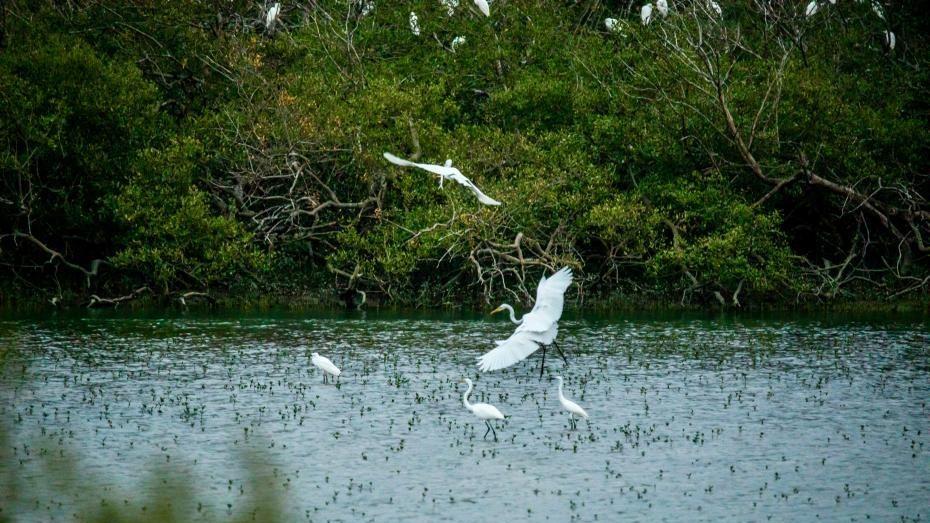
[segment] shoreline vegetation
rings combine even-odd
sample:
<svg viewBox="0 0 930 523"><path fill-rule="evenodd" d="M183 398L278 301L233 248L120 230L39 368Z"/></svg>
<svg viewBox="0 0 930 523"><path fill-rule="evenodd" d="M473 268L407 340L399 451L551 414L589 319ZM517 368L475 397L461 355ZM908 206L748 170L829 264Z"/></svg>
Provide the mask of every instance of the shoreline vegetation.
<svg viewBox="0 0 930 523"><path fill-rule="evenodd" d="M0 2L0 306L11 308L271 307L484 310L501 302L529 304L540 277L568 265L577 276L566 306L585 310L927 310L930 296L930 14L922 3L844 2L797 3L676 1L643 24L638 4L511 0L493 5L488 17L466 1L451 7L434 0L411 0L399 4L328 0L281 5L269 18L270 2L138 1L27 2ZM384 160L385 151L413 161L441 165L446 159L502 206L482 206L466 188L419 170L398 168Z"/></svg>

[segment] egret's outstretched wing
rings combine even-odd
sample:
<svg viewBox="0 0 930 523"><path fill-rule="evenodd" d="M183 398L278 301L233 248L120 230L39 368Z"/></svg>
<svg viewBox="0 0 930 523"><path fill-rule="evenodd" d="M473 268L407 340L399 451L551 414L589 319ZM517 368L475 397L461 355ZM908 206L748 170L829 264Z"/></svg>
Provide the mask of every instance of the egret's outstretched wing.
<svg viewBox="0 0 930 523"><path fill-rule="evenodd" d="M448 175L451 168L439 165L418 163L400 158L390 153L386 152L382 154L384 158L393 164L405 167L413 167L425 170L441 176Z"/></svg>
<svg viewBox="0 0 930 523"><path fill-rule="evenodd" d="M545 333L546 340L538 340L543 343L551 343L551 339L555 339L555 333L549 332L562 315L564 303L564 294L572 282L572 273L570 268L565 267L548 278L544 276L541 280L537 290L537 297L532 311L523 317L523 322L517 330L537 333L537 338Z"/></svg>
<svg viewBox="0 0 930 523"><path fill-rule="evenodd" d="M496 370L508 367L525 359L539 348L539 344L534 340L531 333L517 331L506 340L498 343L497 347L478 358L478 368L483 372Z"/></svg>
<svg viewBox="0 0 930 523"><path fill-rule="evenodd" d="M501 205L501 202L493 199L484 194L472 181L460 173L450 175L450 177L462 185L469 188L476 196L480 202L486 205L496 206Z"/></svg>

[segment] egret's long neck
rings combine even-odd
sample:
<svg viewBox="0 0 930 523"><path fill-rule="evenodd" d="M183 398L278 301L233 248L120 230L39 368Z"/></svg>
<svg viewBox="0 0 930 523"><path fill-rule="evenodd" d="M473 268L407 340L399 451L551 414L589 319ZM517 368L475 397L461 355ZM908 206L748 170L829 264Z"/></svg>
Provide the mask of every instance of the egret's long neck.
<svg viewBox="0 0 930 523"><path fill-rule="evenodd" d="M505 304L501 306L506 309L508 311L510 319L514 324L520 324L524 321L523 320L522 318L518 320L515 316L515 312L513 308L508 304Z"/></svg>
<svg viewBox="0 0 930 523"><path fill-rule="evenodd" d="M472 392L472 384L469 384L467 389L463 396L463 403L466 409L470 411L472 410L472 406L468 400L468 395L469 397L471 390Z"/></svg>
<svg viewBox="0 0 930 523"><path fill-rule="evenodd" d="M559 398L560 400L564 400L563 389L563 381L559 379L558 392Z"/></svg>

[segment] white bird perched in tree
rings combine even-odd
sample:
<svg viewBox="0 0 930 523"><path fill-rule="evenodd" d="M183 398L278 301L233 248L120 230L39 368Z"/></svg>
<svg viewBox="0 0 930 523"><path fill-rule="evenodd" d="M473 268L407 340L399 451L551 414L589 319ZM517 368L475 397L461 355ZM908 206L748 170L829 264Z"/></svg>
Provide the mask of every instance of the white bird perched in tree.
<svg viewBox="0 0 930 523"><path fill-rule="evenodd" d="M651 22L652 18L653 7L651 3L642 6L641 11L641 20L643 25L647 25Z"/></svg>
<svg viewBox="0 0 930 523"><path fill-rule="evenodd" d="M613 32L619 29L619 21L614 18L605 18L604 23L607 30Z"/></svg>
<svg viewBox="0 0 930 523"><path fill-rule="evenodd" d="M806 6L805 13L807 17L812 16L817 13L819 9L819 5L817 0L813 0Z"/></svg>
<svg viewBox="0 0 930 523"><path fill-rule="evenodd" d="M490 12L489 3L485 0L474 0L475 4L478 8L486 17L490 17Z"/></svg>
<svg viewBox="0 0 930 523"><path fill-rule="evenodd" d="M312 352L311 363L318 368L322 370L323 374L323 382L327 383L327 376L331 375L335 378L338 378L341 374L341 370L334 365L332 361L316 352Z"/></svg>
<svg viewBox="0 0 930 523"><path fill-rule="evenodd" d="M880 19L885 20L885 15L883 7L881 3L877 1L872 1L872 9L875 13Z"/></svg>
<svg viewBox="0 0 930 523"><path fill-rule="evenodd" d="M668 16L669 9L668 5L667 0L657 0L655 6L659 13L664 17Z"/></svg>
<svg viewBox="0 0 930 523"><path fill-rule="evenodd" d="M885 33L885 42L889 49L892 50L895 48L896 38L894 33L886 30Z"/></svg>
<svg viewBox="0 0 930 523"><path fill-rule="evenodd" d="M361 9L361 16L366 16L370 14L374 10L375 6L375 2L371 0L363 2Z"/></svg>
<svg viewBox="0 0 930 523"><path fill-rule="evenodd" d="M713 0L709 0L707 5L709 9L716 13L718 17L722 16L722 9L720 5L715 1Z"/></svg>
<svg viewBox="0 0 930 523"><path fill-rule="evenodd" d="M407 167L416 167L438 175L440 176L440 189L445 179L453 180L470 189L476 196L479 201L486 205L496 206L502 203L489 197L482 192L473 182L463 175L459 169L452 167L452 160L448 159L444 165L429 164L417 163L402 159L390 153L386 152L382 154L388 161L396 165Z"/></svg>
<svg viewBox="0 0 930 523"><path fill-rule="evenodd" d="M272 29L275 24L278 17L280 13L280 3L275 2L272 6L267 12L265 21L266 29Z"/></svg>
<svg viewBox="0 0 930 523"><path fill-rule="evenodd" d="M570 425L573 428L577 428L577 422L574 417L577 416L587 420L589 417L586 411L581 406L565 397L563 393L563 378L560 376L556 376L558 383L558 396L561 407L570 413Z"/></svg>
<svg viewBox="0 0 930 523"><path fill-rule="evenodd" d="M409 18L409 23L412 33L416 36L420 36L420 28L417 16L415 12L411 12Z"/></svg>
<svg viewBox="0 0 930 523"><path fill-rule="evenodd" d="M455 52L456 48L466 42L466 38L463 36L456 36L451 42L450 47L453 52Z"/></svg>
<svg viewBox="0 0 930 523"><path fill-rule="evenodd" d="M467 400L473 388L473 383L469 378L465 378L464 381L469 386L463 396L463 403L466 409L473 413L476 417L486 422L487 430L483 437L484 440L489 432L493 432L494 440L497 441L496 432L491 424L491 420L503 420L504 416L497 408L492 405L485 403L478 403L472 404Z"/></svg>
<svg viewBox="0 0 930 523"><path fill-rule="evenodd" d="M459 0L441 0L442 5L446 8L447 14L449 17L453 16L459 4Z"/></svg>
<svg viewBox="0 0 930 523"><path fill-rule="evenodd" d="M515 317L513 308L507 304L503 304L491 313L508 310L512 322L518 326L513 334L506 341L497 341L497 347L478 358L478 366L481 371L492 371L508 367L525 359L541 347L543 348L543 354L540 375L542 377L545 361L545 350L548 345L553 344L565 361L565 356L555 342L558 331L558 322L562 314L564 303L564 294L572 282L572 272L568 267L564 267L549 278L543 277L540 282L537 291L536 301L531 312L526 314L519 320Z"/></svg>

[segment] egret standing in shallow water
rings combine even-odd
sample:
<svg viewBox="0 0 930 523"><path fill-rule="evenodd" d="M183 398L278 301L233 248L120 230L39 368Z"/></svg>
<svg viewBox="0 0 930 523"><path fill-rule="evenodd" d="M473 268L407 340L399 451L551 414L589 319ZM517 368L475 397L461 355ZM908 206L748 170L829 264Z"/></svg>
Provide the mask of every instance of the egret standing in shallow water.
<svg viewBox="0 0 930 523"><path fill-rule="evenodd" d="M327 383L327 379L328 375L332 375L334 378L338 378L341 374L341 370L334 365L332 361L316 352L312 353L311 363L318 368L322 370L323 374L323 383Z"/></svg>
<svg viewBox="0 0 930 523"><path fill-rule="evenodd" d="M566 398L563 393L563 378L560 376L556 376L558 383L558 397L562 408L570 413L570 426L575 429L577 428L577 422L574 416L578 416L587 420L589 417L585 410L576 403Z"/></svg>
<svg viewBox="0 0 930 523"><path fill-rule="evenodd" d="M440 188L442 188L444 179L453 180L470 189L481 203L492 206L497 206L502 203L493 199L484 194L471 180L464 176L460 170L452 166L452 160L448 158L444 165L418 163L402 159L386 151L383 155L385 159L394 164L405 167L416 167L438 175Z"/></svg>
<svg viewBox="0 0 930 523"><path fill-rule="evenodd" d="M540 379L544 371L546 346L553 344L567 364L567 359L555 341L558 331L558 322L562 314L564 303L564 294L572 282L572 272L568 267L564 267L549 278L543 276L538 286L536 301L533 309L519 320L515 317L513 308L508 304L503 304L491 313L508 310L512 322L518 326L514 333L506 340L497 342L497 347L478 358L480 371L489 371L501 369L522 361L541 347L544 349L540 371Z"/></svg>
<svg viewBox="0 0 930 523"><path fill-rule="evenodd" d="M504 416L497 408L492 405L485 403L478 403L472 404L467 400L473 388L473 383L469 378L465 378L464 381L469 386L463 396L463 403L466 409L470 411L478 418L486 422L487 430L483 437L484 440L489 432L493 432L494 440L497 441L496 432L491 424L490 420L503 420Z"/></svg>

